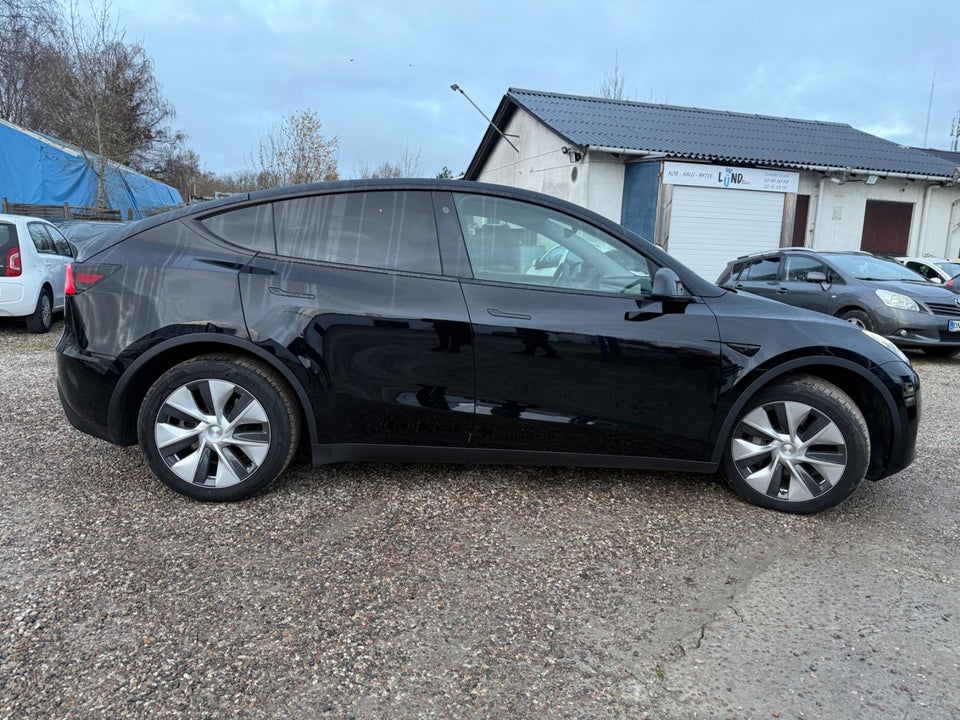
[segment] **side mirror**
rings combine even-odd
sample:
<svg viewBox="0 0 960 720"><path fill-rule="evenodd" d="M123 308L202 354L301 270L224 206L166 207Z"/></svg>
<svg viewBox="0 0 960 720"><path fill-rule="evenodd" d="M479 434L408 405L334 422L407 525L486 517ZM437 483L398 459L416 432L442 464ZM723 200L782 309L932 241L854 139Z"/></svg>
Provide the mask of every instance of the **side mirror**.
<svg viewBox="0 0 960 720"><path fill-rule="evenodd" d="M934 275L933 275L928 278L929 281L937 284L941 284L944 282L942 278L938 276Z"/></svg>
<svg viewBox="0 0 960 720"><path fill-rule="evenodd" d="M809 271L806 276L806 280L807 282L823 284L827 283L827 277L825 273L821 271Z"/></svg>
<svg viewBox="0 0 960 720"><path fill-rule="evenodd" d="M651 292L651 298L657 300L664 300L662 299L674 300L689 299L690 297L684 288L676 272L669 267L662 267L654 275Z"/></svg>

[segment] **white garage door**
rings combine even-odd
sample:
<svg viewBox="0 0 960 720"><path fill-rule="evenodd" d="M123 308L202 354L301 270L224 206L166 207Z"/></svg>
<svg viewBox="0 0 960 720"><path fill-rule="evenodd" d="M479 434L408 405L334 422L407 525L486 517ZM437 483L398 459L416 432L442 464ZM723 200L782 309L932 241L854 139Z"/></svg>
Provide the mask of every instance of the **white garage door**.
<svg viewBox="0 0 960 720"><path fill-rule="evenodd" d="M710 282L716 281L728 262L742 255L778 247L780 243L784 197L782 193L709 188L674 185L668 244L668 252Z"/></svg>

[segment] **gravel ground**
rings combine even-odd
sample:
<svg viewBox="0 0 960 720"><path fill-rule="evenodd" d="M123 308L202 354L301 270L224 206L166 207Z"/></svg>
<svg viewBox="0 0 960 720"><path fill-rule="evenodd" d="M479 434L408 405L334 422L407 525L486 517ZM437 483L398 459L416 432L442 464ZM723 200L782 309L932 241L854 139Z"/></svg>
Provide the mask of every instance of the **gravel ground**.
<svg viewBox="0 0 960 720"><path fill-rule="evenodd" d="M958 522L956 388L960 386L960 360L914 359L924 384L924 417L918 462L892 479L864 485L843 507L817 516L796 518L741 503L716 477L601 470L409 465L344 465L313 470L302 456L275 487L246 503L207 506L173 494L151 475L136 448L116 448L75 431L63 417L56 395L53 349L61 326L46 336L30 335L14 323L0 323L0 718L423 718L958 717ZM876 654L864 659L847 647L869 645L862 628L876 628ZM902 676L893 679L886 654L903 657ZM852 570L878 580L845 586ZM890 637L890 622L898 622L904 636ZM858 681L867 692L850 699ZM817 664L830 669L818 683ZM779 663L765 672L762 658Z"/></svg>

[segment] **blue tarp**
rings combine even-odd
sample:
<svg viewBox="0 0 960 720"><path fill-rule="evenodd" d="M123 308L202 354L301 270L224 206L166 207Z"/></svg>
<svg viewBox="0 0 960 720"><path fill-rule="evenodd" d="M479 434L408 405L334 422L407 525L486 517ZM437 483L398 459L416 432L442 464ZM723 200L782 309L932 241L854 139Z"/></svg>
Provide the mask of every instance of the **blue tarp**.
<svg viewBox="0 0 960 720"><path fill-rule="evenodd" d="M5 197L10 202L49 205L96 206L97 180L96 175L80 152L72 147L54 139L0 120L0 197ZM105 185L108 207L120 210L123 218L142 219L149 210L174 206L182 204L182 198L176 189L115 163L109 163L105 178Z"/></svg>

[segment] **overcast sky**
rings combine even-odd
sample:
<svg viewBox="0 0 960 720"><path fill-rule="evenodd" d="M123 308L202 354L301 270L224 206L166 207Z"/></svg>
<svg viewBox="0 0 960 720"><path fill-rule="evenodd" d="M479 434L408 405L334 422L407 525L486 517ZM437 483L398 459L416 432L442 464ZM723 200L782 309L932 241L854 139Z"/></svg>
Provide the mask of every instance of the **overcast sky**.
<svg viewBox="0 0 960 720"><path fill-rule="evenodd" d="M456 174L465 170L484 132L487 121L450 85L457 82L489 117L509 87L582 95L598 95L602 81L619 66L628 100L846 123L901 144L949 148L951 120L960 110L960 1L906 3L883 0L808 0L802 3L670 0L568 2L387 0L177 0L112 0L128 42L141 42L155 62L155 75L178 114L173 126L185 132L205 169L225 173L248 168L256 143L283 117L310 108L321 118L326 135L340 137L339 167L342 178L356 177L362 167L398 161L405 146L420 155L420 175L433 177L445 165Z"/></svg>

